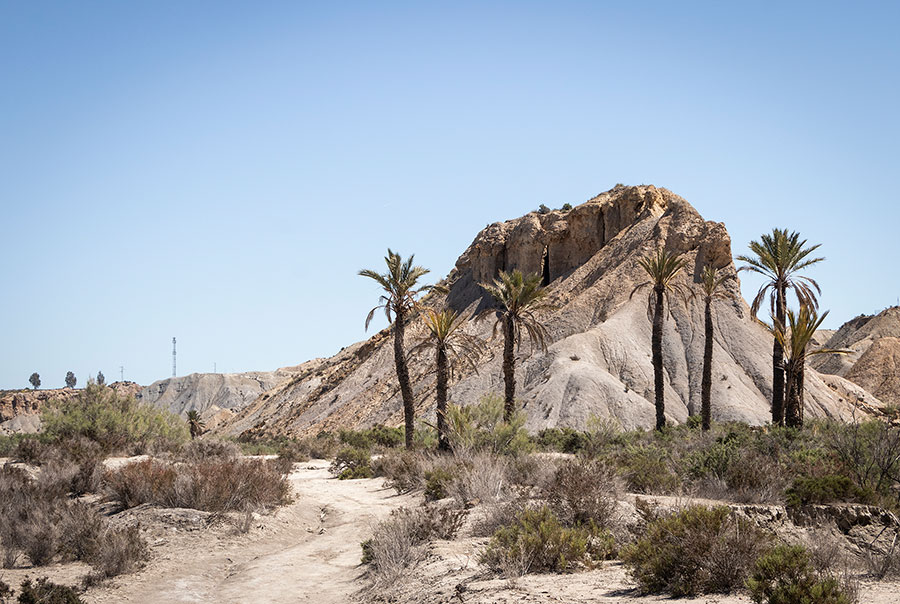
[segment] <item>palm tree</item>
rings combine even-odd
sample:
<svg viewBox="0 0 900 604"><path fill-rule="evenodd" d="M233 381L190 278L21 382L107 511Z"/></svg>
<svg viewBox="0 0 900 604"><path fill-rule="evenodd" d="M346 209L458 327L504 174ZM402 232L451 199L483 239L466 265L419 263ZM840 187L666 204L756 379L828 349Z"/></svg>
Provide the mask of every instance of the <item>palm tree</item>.
<svg viewBox="0 0 900 604"><path fill-rule="evenodd" d="M799 311L787 310L787 325L790 333L786 333L785 326L775 322L771 330L775 338L786 352L786 389L785 422L787 426L798 428L803 425L805 361L808 356L820 354L846 354L853 351L834 349L819 349L808 352L807 347L817 330L828 315L828 310L819 316L815 308L805 304L801 304Z"/></svg>
<svg viewBox="0 0 900 604"><path fill-rule="evenodd" d="M187 418L190 434L192 440L201 435L205 430L205 426L197 410L190 410L187 414Z"/></svg>
<svg viewBox="0 0 900 604"><path fill-rule="evenodd" d="M651 340L656 414L656 429L661 431L666 426L664 399L664 384L662 350L662 335L664 319L664 302L669 296L670 291L685 294L682 284L673 282L686 263L679 254L670 253L660 247L655 254L649 254L638 261L649 277L649 281L636 286L631 295L644 286L652 286L648 301L648 309L653 308L652 336Z"/></svg>
<svg viewBox="0 0 900 604"><path fill-rule="evenodd" d="M525 276L519 269L511 272L501 271L492 284L481 283L481 287L496 301L497 308L487 309L480 314L479 319L491 314L496 317L492 337L496 337L498 328L502 328L504 338L503 371L505 389L504 404L504 422L510 422L515 409L515 366L514 347L519 348L523 331L527 334L532 345L536 344L546 353L547 330L536 317L536 312L553 307L546 301L547 291L541 286L542 276L536 273Z"/></svg>
<svg viewBox="0 0 900 604"><path fill-rule="evenodd" d="M426 338L415 347L413 351L428 347L434 347L436 358L436 409L439 450L449 450L449 440L447 435L446 414L448 398L448 384L456 367L464 366L477 372L477 361L484 352L485 346L479 338L462 332L466 320L454 310L446 309L439 312L432 309L426 309L424 317L428 333Z"/></svg>
<svg viewBox="0 0 900 604"><path fill-rule="evenodd" d="M759 242L751 240L749 247L755 257L741 255L736 258L747 264L738 271L750 271L761 275L767 279L760 288L751 306L751 310L755 318L765 298L769 294L771 310L775 326L784 328L785 322L787 289L793 290L801 305L817 307L816 293L821 293L819 286L813 279L797 274L804 269L825 259L821 257L808 258L821 244L806 247L806 240L801 241L799 233L775 228L770 234L763 234ZM784 348L776 337L773 343L773 376L772 425L784 425L785 372L784 363Z"/></svg>
<svg viewBox="0 0 900 604"><path fill-rule="evenodd" d="M380 274L373 270L365 269L359 271L359 275L373 279L383 288L384 293L379 300L380 304L369 312L365 324L367 329L377 309L384 309L388 322L393 325L394 349L395 366L404 406L405 434L406 447L410 450L413 446L414 419L415 405L404 349L404 335L405 323L416 308L417 300L421 294L435 289L435 286L418 286L418 280L430 271L420 266L413 266L413 254L404 262L400 255L388 249L388 254L385 258L388 272Z"/></svg>
<svg viewBox="0 0 900 604"><path fill-rule="evenodd" d="M710 430L711 416L711 400L712 364L714 337L712 315L712 300L717 297L725 297L725 293L721 288L728 276L718 276L716 269L708 265L703 268L701 276L701 288L705 305L705 342L701 391L701 408L702 430L706 431Z"/></svg>

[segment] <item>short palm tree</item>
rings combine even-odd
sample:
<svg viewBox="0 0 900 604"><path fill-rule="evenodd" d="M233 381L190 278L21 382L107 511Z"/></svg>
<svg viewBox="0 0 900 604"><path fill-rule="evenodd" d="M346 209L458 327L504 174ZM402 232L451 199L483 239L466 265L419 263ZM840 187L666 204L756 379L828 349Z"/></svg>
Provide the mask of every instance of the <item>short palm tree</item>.
<svg viewBox="0 0 900 604"><path fill-rule="evenodd" d="M536 273L525 276L519 269L511 272L501 271L492 284L481 283L481 287L494 299L497 308L487 309L480 314L479 318L491 315L495 316L492 338L497 335L498 328L502 328L504 340L503 373L505 390L504 397L504 421L509 422L512 418L515 408L515 362L514 349L520 346L523 331L527 334L532 345L536 345L546 353L547 330L537 318L536 312L553 307L547 300L547 291L541 286L542 276Z"/></svg>
<svg viewBox="0 0 900 604"><path fill-rule="evenodd" d="M685 260L678 254L670 253L660 247L655 254L650 254L637 260L651 280L637 285L631 295L643 287L648 286L652 287L648 300L648 310L652 308L653 315L651 344L654 375L654 382L656 417L656 429L661 430L665 427L664 382L662 352L662 334L664 322L665 302L671 292L687 294L681 284L674 281L685 265Z"/></svg>
<svg viewBox="0 0 900 604"><path fill-rule="evenodd" d="M460 367L465 367L477 372L477 362L486 349L482 340L474 336L464 333L463 328L466 322L465 318L454 310L448 309L437 311L428 308L423 315L427 331L427 337L415 347L412 351L434 347L436 358L436 412L439 449L449 451L446 417L448 397L448 386L454 370Z"/></svg>
<svg viewBox="0 0 900 604"><path fill-rule="evenodd" d="M701 392L701 408L702 430L709 431L711 422L711 401L712 367L714 336L712 314L712 302L714 298L726 296L722 286L729 276L719 276L717 270L708 264L703 270L701 276L701 289L705 306L704 316L705 320L705 340Z"/></svg>
<svg viewBox="0 0 900 604"><path fill-rule="evenodd" d="M820 317L814 307L803 304L797 313L792 310L787 310L787 329L776 322L771 330L776 340L778 340L786 354L785 368L786 372L786 389L785 422L787 426L799 428L803 423L805 366L805 361L808 356L823 354L846 354L853 351L837 349L819 349L810 351L806 348L828 314L827 310Z"/></svg>
<svg viewBox="0 0 900 604"><path fill-rule="evenodd" d="M205 430L205 426L197 410L190 410L187 414L187 420L191 438L192 440L201 435Z"/></svg>
<svg viewBox="0 0 900 604"><path fill-rule="evenodd" d="M404 262L400 255L389 249L386 258L387 272L382 274L368 269L360 270L358 275L373 279L385 290L379 300L380 304L369 312L365 324L367 329L377 309L384 309L388 322L393 325L393 340L395 366L404 407L405 435L405 442L408 449L413 447L414 418L415 404L404 349L404 337L405 323L415 309L419 296L436 288L428 285L422 286L418 282L429 270L420 266L413 266L413 254Z"/></svg>
<svg viewBox="0 0 900 604"><path fill-rule="evenodd" d="M738 271L749 271L762 275L766 280L760 288L751 306L754 318L768 293L770 300L771 312L775 326L784 328L787 304L786 296L788 290L793 290L800 304L817 308L816 293L820 293L820 288L814 280L798 274L802 270L823 260L822 256L813 259L809 257L821 244L806 247L806 240L801 241L799 233L777 228L770 234L763 234L759 242L751 240L749 247L754 256L741 255L736 258L745 263ZM773 372L772 425L784 425L785 368L784 363L784 348L776 337L773 343Z"/></svg>

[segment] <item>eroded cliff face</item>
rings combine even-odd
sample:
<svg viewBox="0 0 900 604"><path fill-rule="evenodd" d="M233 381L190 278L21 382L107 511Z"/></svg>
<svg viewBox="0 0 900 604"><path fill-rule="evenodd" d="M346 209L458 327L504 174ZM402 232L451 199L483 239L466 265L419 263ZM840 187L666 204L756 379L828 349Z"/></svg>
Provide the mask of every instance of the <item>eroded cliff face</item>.
<svg viewBox="0 0 900 604"><path fill-rule="evenodd" d="M518 395L530 429L561 425L583 428L591 416L613 419L625 427L652 426L654 410L647 289L633 293L647 279L637 260L661 246L686 258L686 269L680 278L686 287L695 288L704 265L710 264L731 278L725 283L726 299L714 302L715 323L713 406L715 418L760 424L768 420L771 391L771 338L753 319L742 297L732 257L730 239L723 224L704 220L684 199L665 189L649 186L617 187L565 212L531 213L515 220L490 225L477 235L444 283L450 288L446 297L431 297L429 304L446 304L472 317L489 303L479 283L491 281L501 269L542 274L555 309L540 316L551 335L548 352L532 351L526 343L518 353L517 371ZM260 396L224 426L231 433L284 434L403 421L389 335L386 331L347 349ZM703 343L703 303L699 296L685 300L673 297L664 334L667 416L678 423L699 409ZM855 407L876 408L881 402L842 378L830 375L825 382L812 371L807 379L807 415L849 417ZM490 340L492 322L470 320L465 330L488 341L491 354L481 361L478 373L462 373L452 387L451 400L467 405L490 391L502 392L500 339ZM411 368L420 416L433 419L434 385L430 354L411 357ZM424 334L422 326L415 320L407 327L408 349Z"/></svg>

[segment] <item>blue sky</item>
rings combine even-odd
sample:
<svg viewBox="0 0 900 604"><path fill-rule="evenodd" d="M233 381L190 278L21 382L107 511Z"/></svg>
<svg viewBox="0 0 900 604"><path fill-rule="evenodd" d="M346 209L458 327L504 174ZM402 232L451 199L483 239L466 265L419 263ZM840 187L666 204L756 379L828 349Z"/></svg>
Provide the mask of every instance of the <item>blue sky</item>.
<svg viewBox="0 0 900 604"><path fill-rule="evenodd" d="M19 2L0 0L0 217L2 221L0 388L25 387L32 370L40 372L45 387L60 386L68 369L83 381L90 372L148 383L171 374L171 337L179 337L179 373L271 369L330 354L364 337L363 318L379 296L374 284L355 275L360 268L381 268L388 245L444 276L481 227L547 205L577 204L619 183L663 185L686 198L708 219L726 223L736 254L775 225L795 229L821 246L828 261L809 273L824 287L820 306L831 311L828 326L898 303L900 281L895 245L900 221L897 186L900 72L897 3L581 3ZM744 278L744 297L751 297L759 283Z"/></svg>

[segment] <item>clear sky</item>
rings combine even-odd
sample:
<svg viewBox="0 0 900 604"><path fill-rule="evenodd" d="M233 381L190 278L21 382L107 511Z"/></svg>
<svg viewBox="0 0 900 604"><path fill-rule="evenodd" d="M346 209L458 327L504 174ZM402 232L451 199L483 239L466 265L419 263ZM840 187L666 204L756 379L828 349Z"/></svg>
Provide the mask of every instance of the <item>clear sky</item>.
<svg viewBox="0 0 900 604"><path fill-rule="evenodd" d="M378 297L377 286L355 274L361 268L380 268L388 246L432 269L434 279L444 276L481 227L546 205L578 204L618 183L665 186L689 200L707 219L725 222L738 255L750 240L778 225L800 230L829 260L808 274L820 280L829 327L897 303L900 294L898 174L900 47L898 3L756 2L339 3L263 2L0 2L0 217L3 221L0 311L0 388L26 387L32 371L41 373L44 387L61 386L68 369L83 383L89 373L149 383L171 374L171 337L179 337L178 373L271 369L330 354L364 337L363 319ZM744 279L745 298L759 283Z"/></svg>

